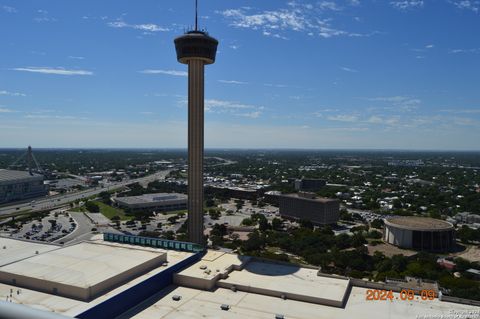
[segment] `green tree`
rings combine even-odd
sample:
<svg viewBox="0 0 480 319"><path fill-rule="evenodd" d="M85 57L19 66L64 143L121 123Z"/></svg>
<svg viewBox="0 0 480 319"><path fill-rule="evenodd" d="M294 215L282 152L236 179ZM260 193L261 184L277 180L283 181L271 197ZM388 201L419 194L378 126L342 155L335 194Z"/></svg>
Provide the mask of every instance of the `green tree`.
<svg viewBox="0 0 480 319"><path fill-rule="evenodd" d="M100 212L100 209L98 205L93 202L89 201L88 200L85 204L85 208L90 212L92 213L96 213Z"/></svg>
<svg viewBox="0 0 480 319"><path fill-rule="evenodd" d="M371 222L371 227L374 228L380 229L383 228L384 223L382 219L376 219Z"/></svg>
<svg viewBox="0 0 480 319"><path fill-rule="evenodd" d="M249 234L248 236L248 240L244 241L242 244L242 250L248 252L258 251L262 249L263 248L265 244L265 240L264 239L256 229L255 231Z"/></svg>
<svg viewBox="0 0 480 319"><path fill-rule="evenodd" d="M273 217L272 224L272 228L275 230L281 230L283 226L283 224L282 220L276 217L274 219Z"/></svg>
<svg viewBox="0 0 480 319"><path fill-rule="evenodd" d="M210 216L212 220L218 220L220 218L221 214L218 210L212 209L210 209L209 212L209 216Z"/></svg>
<svg viewBox="0 0 480 319"><path fill-rule="evenodd" d="M251 218L245 218L244 220L243 218L242 225L246 226L250 226L254 225L254 223Z"/></svg>

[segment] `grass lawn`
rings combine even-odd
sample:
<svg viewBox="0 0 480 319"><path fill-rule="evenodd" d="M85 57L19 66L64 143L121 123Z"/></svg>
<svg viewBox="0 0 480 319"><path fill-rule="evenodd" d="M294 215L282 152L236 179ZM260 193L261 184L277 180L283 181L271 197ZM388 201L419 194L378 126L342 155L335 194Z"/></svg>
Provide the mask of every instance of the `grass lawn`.
<svg viewBox="0 0 480 319"><path fill-rule="evenodd" d="M127 216L124 211L123 209L117 208L107 205L102 202L98 201L91 201L94 203L99 206L100 212L101 214L110 219L115 216L119 216L121 220L125 220L124 221L133 219L133 216ZM86 208L83 206L79 207L76 207L72 209L70 209L70 211L77 212L88 212Z"/></svg>
<svg viewBox="0 0 480 319"><path fill-rule="evenodd" d="M121 220L129 220L133 219L133 216L126 216L124 210L110 206L98 201L94 201L94 203L98 205L100 209L100 212L106 217L110 219L115 216L119 216Z"/></svg>

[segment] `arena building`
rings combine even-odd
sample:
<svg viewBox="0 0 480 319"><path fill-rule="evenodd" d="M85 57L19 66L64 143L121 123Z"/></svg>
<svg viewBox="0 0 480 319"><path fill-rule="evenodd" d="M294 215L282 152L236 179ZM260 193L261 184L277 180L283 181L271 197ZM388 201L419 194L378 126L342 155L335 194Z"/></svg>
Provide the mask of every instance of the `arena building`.
<svg viewBox="0 0 480 319"><path fill-rule="evenodd" d="M385 229L384 240L388 243L404 248L431 251L449 251L453 249L455 244L455 234L454 227L451 223L441 220L430 218L406 216L404 217L393 217L385 220Z"/></svg>
<svg viewBox="0 0 480 319"><path fill-rule="evenodd" d="M132 212L141 211L168 211L183 210L187 209L187 195L175 193L155 193L153 194L146 194L138 196L118 197L113 200L118 204L118 206L130 209Z"/></svg>
<svg viewBox="0 0 480 319"><path fill-rule="evenodd" d="M27 171L23 171L0 169L0 204L18 200L22 200L36 197L45 196L48 192L46 186L44 183L44 176L39 174L31 173Z"/></svg>
<svg viewBox="0 0 480 319"><path fill-rule="evenodd" d="M320 198L316 198L314 194L304 193L300 193L298 194L278 195L279 211L281 216L287 218L298 220L302 219L311 221L313 224L320 225L324 225L336 223L339 218L339 201L336 199Z"/></svg>

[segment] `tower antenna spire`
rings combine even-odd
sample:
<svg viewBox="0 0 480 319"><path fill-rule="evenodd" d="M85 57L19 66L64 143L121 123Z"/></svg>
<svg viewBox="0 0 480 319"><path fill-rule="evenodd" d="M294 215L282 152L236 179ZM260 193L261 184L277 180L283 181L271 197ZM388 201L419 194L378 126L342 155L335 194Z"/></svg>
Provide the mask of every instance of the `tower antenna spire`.
<svg viewBox="0 0 480 319"><path fill-rule="evenodd" d="M195 0L195 31L198 31L198 0Z"/></svg>

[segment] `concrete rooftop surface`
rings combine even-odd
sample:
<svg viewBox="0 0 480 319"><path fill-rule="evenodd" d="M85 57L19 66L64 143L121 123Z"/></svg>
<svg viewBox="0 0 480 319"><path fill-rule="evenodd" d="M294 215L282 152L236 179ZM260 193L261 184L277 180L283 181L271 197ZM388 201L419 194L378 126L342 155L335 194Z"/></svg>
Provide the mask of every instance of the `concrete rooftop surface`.
<svg viewBox="0 0 480 319"><path fill-rule="evenodd" d="M56 246L51 244L47 244L37 243L30 241L0 237L0 267L29 257L35 256L38 252L38 254L54 250L61 248L60 246Z"/></svg>
<svg viewBox="0 0 480 319"><path fill-rule="evenodd" d="M160 253L144 249L141 247L123 247L101 244L84 242L78 244L40 254L7 266L0 267L0 272L4 272L66 284L80 287L87 288L146 262L150 260L158 257Z"/></svg>
<svg viewBox="0 0 480 319"><path fill-rule="evenodd" d="M133 315L132 319L177 319L200 318L235 319L272 319L278 314L284 315L285 319L331 319L336 318L341 319L345 318L366 319L378 318L387 319L415 319L422 315L446 315L452 311L465 312L479 310L475 307L445 302L437 300L429 301L365 301L366 289L353 287L345 308L334 307L286 299L239 291L234 292L229 289L219 288L212 291L205 291L183 287L173 286L165 289L159 300L145 310ZM229 305L230 309L226 311L220 308L223 303ZM176 295L181 296L181 301L175 301L171 298ZM394 293L395 298L399 295Z"/></svg>

